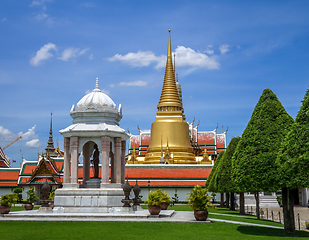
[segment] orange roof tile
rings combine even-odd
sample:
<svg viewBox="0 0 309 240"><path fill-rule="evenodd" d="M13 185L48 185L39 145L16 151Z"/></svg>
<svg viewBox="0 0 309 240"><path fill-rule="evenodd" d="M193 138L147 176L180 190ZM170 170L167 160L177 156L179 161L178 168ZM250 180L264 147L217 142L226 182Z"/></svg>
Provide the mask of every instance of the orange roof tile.
<svg viewBox="0 0 309 240"><path fill-rule="evenodd" d="M0 179L3 180L16 180L16 182L19 176L19 169L16 169L7 168L3 169L0 169Z"/></svg>

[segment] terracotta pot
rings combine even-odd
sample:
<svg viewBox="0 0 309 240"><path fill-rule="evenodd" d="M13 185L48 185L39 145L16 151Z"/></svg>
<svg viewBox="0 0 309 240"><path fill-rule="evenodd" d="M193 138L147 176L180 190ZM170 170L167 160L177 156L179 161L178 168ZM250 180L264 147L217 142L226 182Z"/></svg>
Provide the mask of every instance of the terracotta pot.
<svg viewBox="0 0 309 240"><path fill-rule="evenodd" d="M158 215L160 213L161 209L161 207L159 206L148 206L149 213L152 215Z"/></svg>
<svg viewBox="0 0 309 240"><path fill-rule="evenodd" d="M33 208L33 204L25 204L24 206L25 210L32 210Z"/></svg>
<svg viewBox="0 0 309 240"><path fill-rule="evenodd" d="M167 209L169 205L168 203L161 203L161 210L167 210Z"/></svg>
<svg viewBox="0 0 309 240"><path fill-rule="evenodd" d="M10 212L11 208L10 206L4 206L0 205L0 214L8 214Z"/></svg>
<svg viewBox="0 0 309 240"><path fill-rule="evenodd" d="M208 211L194 211L194 216L197 221L205 221L207 219L208 215Z"/></svg>

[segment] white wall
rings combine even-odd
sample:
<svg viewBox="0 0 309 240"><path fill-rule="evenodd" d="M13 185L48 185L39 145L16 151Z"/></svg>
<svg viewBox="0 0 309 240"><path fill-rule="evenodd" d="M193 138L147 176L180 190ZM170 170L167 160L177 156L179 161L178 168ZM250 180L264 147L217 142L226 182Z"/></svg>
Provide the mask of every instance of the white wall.
<svg viewBox="0 0 309 240"><path fill-rule="evenodd" d="M162 189L167 192L170 197L172 198L176 192L175 190L177 190L178 200L181 201L186 201L187 197L189 196L188 193L190 193L192 189L193 188L160 188L161 189ZM143 202L147 197L148 199L148 188L142 187L141 188L141 189L140 195L144 196L142 198ZM216 198L215 199L216 201L220 201L221 197L221 194L216 194ZM130 198L134 198L134 194L132 190ZM150 188L150 190L153 190L160 189L158 188ZM211 196L211 192L207 193Z"/></svg>
<svg viewBox="0 0 309 240"><path fill-rule="evenodd" d="M12 194L14 189L15 188L0 188L0 196L7 194Z"/></svg>

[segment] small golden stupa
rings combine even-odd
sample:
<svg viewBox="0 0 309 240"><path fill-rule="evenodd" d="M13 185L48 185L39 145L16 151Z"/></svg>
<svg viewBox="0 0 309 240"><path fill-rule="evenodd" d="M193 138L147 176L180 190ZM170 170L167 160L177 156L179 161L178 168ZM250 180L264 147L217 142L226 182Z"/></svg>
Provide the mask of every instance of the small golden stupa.
<svg viewBox="0 0 309 240"><path fill-rule="evenodd" d="M189 129L188 123L184 119L183 109L178 92L175 80L175 72L173 66L171 44L170 29L169 32L169 37L168 44L167 59L164 80L161 95L157 109L155 121L151 124L151 136L149 146L143 163L148 164L158 164L162 163L162 152L166 153L168 150L169 156L168 163L173 164L196 164L196 162L192 147L190 142Z"/></svg>

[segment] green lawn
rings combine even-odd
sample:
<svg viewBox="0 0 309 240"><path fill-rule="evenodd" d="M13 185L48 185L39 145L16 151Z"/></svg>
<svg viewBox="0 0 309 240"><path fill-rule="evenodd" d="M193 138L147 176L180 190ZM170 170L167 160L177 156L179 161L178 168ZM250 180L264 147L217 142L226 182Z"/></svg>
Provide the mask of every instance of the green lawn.
<svg viewBox="0 0 309 240"><path fill-rule="evenodd" d="M234 221L251 223L267 225L284 227L283 226L283 224L282 224L268 220L263 219L259 220L256 219L256 216L248 215L249 214L243 215L244 216L240 215L238 211L231 211L227 208L211 208L207 210L210 212L208 213L210 213L208 217L210 218L219 219L229 220ZM191 207L187 205L175 205L171 207L168 207L168 210L185 211L192 211ZM142 205L143 210L144 209L148 209L148 205ZM225 214L227 215L221 215L211 214L214 213Z"/></svg>
<svg viewBox="0 0 309 240"><path fill-rule="evenodd" d="M244 226L233 224L215 222L215 223L159 223L153 222L151 223L123 222L28 222L0 222L1 240L26 240L73 239L113 239L113 240L122 239L146 240L153 239L161 240L164 239L184 239L188 240L193 239L218 239L222 240L229 239L283 239L291 238L284 234L283 230L259 227L248 226ZM297 231L297 237L309 237L309 232Z"/></svg>
<svg viewBox="0 0 309 240"><path fill-rule="evenodd" d="M25 208L22 206L12 206L11 209L11 211L25 211ZM33 210L39 209L39 207L38 206L34 206Z"/></svg>

